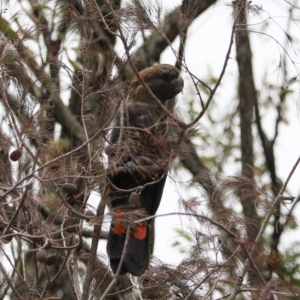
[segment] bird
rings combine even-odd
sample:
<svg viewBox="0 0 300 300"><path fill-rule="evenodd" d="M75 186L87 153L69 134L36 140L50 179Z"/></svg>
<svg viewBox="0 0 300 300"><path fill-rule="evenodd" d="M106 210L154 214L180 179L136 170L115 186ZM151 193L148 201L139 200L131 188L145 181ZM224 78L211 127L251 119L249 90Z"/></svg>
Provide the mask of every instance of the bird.
<svg viewBox="0 0 300 300"><path fill-rule="evenodd" d="M145 69L132 79L129 88L129 92L126 102L120 108L116 115L110 137L110 143L107 149L108 160L107 179L107 185L104 194L110 206L112 213L112 219L107 242L107 251L112 271L121 275L127 273L137 276L142 275L148 267L150 258L150 228L152 220L138 222L142 217L155 215L161 200L166 180L170 162L170 155L176 141L178 127L173 116L175 104L175 97L183 90L184 82L179 70L170 64L158 64Z"/></svg>

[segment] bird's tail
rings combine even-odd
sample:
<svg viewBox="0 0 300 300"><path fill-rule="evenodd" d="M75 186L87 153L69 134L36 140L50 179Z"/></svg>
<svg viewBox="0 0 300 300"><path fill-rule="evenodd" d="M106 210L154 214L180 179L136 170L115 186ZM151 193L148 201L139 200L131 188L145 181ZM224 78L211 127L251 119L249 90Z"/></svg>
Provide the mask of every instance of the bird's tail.
<svg viewBox="0 0 300 300"><path fill-rule="evenodd" d="M149 263L149 256L150 231L149 224L145 223L140 224L129 232L128 240L126 244L126 229L124 225L118 222L111 225L107 246L107 252L110 259L110 264L112 269L114 273L116 273L120 263L125 243L126 245L125 253L123 263L120 270L120 274L124 274L128 272L136 276L138 276L144 273Z"/></svg>

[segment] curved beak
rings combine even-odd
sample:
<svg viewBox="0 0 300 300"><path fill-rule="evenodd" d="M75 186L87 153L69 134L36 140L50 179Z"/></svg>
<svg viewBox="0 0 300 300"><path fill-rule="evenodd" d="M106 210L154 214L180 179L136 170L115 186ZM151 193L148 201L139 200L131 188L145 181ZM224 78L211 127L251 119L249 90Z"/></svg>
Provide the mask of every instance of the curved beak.
<svg viewBox="0 0 300 300"><path fill-rule="evenodd" d="M178 77L170 82L171 85L173 86L176 93L177 94L181 92L184 86L184 82L183 78L179 75Z"/></svg>

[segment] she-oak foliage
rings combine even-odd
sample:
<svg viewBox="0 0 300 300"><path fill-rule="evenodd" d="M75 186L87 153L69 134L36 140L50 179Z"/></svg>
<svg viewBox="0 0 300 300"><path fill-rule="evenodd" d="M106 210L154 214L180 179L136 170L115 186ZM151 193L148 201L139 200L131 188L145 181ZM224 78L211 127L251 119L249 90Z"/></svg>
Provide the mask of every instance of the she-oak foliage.
<svg viewBox="0 0 300 300"><path fill-rule="evenodd" d="M227 12L231 12L233 23L225 23L232 30L224 54L224 62L219 74L191 73L191 61L184 55L192 39L188 28L209 9L214 13L216 0L182 0L179 6L166 13L158 1L142 1L98 0L76 1L67 0L45 1L13 1L1 3L0 28L0 117L0 299L175 299L299 299L299 252L292 246L280 253L280 241L288 228L299 228L293 214L299 199L288 194L288 182L298 164L297 160L288 178L278 178L277 164L279 160L274 151L290 98L294 93L290 86L298 82L297 47L292 55L288 46L297 43L290 32L290 23L299 17L299 8L288 1L284 3L288 16L287 28L282 31L287 43L275 42L280 50L280 63L284 76L281 84L266 84L259 91L252 69L252 57L259 54L251 48L249 36L252 26L260 26L255 17L266 12L254 3L240 0L225 5ZM163 189L168 177L182 188L179 200L182 212L175 212L185 224L178 232L173 245L193 244L179 249L185 255L183 260L172 266L158 260L153 253L154 233L165 228L154 228L155 213L160 203ZM237 86L236 99L231 99L232 106L218 114L219 98L225 99L224 83L229 77L231 90ZM268 111L264 106L275 111L274 137L268 137L263 120ZM193 177L186 196L185 186L171 170L187 170ZM239 74L232 80L226 66L234 63L233 45L235 45ZM161 63L161 54L166 49L171 50L176 67ZM225 170L233 164L241 175L224 176ZM98 252L102 240L107 241L107 257ZM215 58L199 56L199 61L208 65ZM279 22L270 15L262 23ZM267 27L261 26L257 32L266 36ZM290 64L297 72L289 80ZM210 41L201 41L201 47L209 46ZM174 98L178 94L179 103L175 105Z"/></svg>

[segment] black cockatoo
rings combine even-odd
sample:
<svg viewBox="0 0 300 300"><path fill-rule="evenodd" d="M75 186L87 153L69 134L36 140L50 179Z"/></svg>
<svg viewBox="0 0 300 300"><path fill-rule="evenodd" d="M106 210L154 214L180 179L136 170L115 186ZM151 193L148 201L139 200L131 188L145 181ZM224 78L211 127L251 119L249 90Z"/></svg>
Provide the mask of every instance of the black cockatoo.
<svg viewBox="0 0 300 300"><path fill-rule="evenodd" d="M107 152L109 159L107 177L108 182L105 194L112 208L113 216L108 239L107 250L112 270L115 274L120 263L128 229L128 240L125 250L124 260L120 270L120 274L130 273L136 276L143 274L149 263L150 249L149 249L151 221L133 225L133 219L129 216L135 216L135 220L142 217L136 213L141 212L150 216L154 215L160 203L167 175L172 147L176 142L176 126L167 112L162 109L136 75L131 81L128 98L124 106L119 111L116 116ZM184 83L178 69L168 64L162 64L147 68L139 73L148 87L164 107L173 112L175 96L182 91Z"/></svg>

